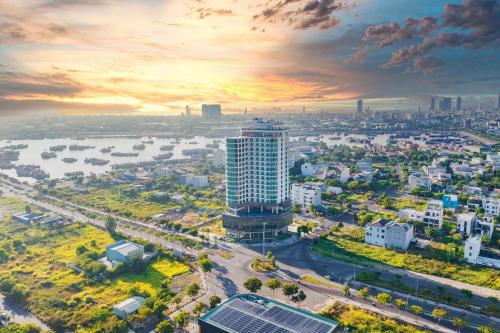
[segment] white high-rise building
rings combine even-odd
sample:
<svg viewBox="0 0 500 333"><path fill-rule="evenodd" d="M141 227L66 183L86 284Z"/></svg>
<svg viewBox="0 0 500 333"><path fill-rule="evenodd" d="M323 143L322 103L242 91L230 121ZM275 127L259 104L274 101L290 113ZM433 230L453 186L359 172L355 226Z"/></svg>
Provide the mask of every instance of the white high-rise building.
<svg viewBox="0 0 500 333"><path fill-rule="evenodd" d="M321 204L321 189L319 186L315 186L307 184L292 184L291 191L291 195L292 203L300 205L302 209L308 210L312 206L317 206Z"/></svg>
<svg viewBox="0 0 500 333"><path fill-rule="evenodd" d="M213 151L212 162L214 166L221 166L225 165L225 150L223 149L216 149Z"/></svg>
<svg viewBox="0 0 500 333"><path fill-rule="evenodd" d="M265 240L274 237L292 222L289 175L289 139L287 129L276 123L256 118L250 127L242 128L241 136L226 138L226 193L227 213L223 215L223 224L229 237L250 242L255 241L262 241L263 233L265 227Z"/></svg>

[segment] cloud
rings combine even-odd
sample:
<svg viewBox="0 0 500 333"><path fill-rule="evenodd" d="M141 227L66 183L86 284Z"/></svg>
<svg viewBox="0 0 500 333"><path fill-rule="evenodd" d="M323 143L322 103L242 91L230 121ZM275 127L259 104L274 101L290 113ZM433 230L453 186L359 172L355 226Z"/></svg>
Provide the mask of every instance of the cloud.
<svg viewBox="0 0 500 333"><path fill-rule="evenodd" d="M224 9L208 8L203 7L195 9L197 14L199 19L203 19L210 16L230 16L234 15L233 11L228 9Z"/></svg>
<svg viewBox="0 0 500 333"><path fill-rule="evenodd" d="M253 16L254 21L270 22L279 21L285 22L295 29L304 30L311 28L316 28L322 30L326 30L337 26L341 22L339 18L332 15L337 11L348 8L348 5L338 0L310 0L306 1L300 0L284 0L276 2L269 2L265 8L259 13Z"/></svg>
<svg viewBox="0 0 500 333"><path fill-rule="evenodd" d="M86 86L72 79L67 75L63 73L42 73L36 74L7 71L0 71L0 97L32 98L36 96L51 96L64 97L73 96L85 90Z"/></svg>
<svg viewBox="0 0 500 333"><path fill-rule="evenodd" d="M443 62L427 55L431 50L448 47L472 49L500 48L500 3L495 0L464 0L463 4L445 4L443 15L438 17L425 17L421 19L408 18L404 26L400 26L395 22L367 27L365 31L365 40L376 40L378 47L384 48L400 41L408 41L420 38L418 43L398 49L392 53L390 60L382 66L386 68L398 67L410 61L413 65L413 70L419 70L425 73L430 74Z"/></svg>
<svg viewBox="0 0 500 333"><path fill-rule="evenodd" d="M356 64L363 63L365 58L366 58L371 48L368 46L359 46L359 47L352 48L356 51L350 55L349 56L344 62L348 64Z"/></svg>

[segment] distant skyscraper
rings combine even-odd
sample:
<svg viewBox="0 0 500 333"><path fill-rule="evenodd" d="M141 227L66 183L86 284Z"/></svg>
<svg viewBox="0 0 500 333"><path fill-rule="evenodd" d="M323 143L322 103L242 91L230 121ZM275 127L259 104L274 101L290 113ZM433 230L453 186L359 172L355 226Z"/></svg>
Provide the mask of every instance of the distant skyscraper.
<svg viewBox="0 0 500 333"><path fill-rule="evenodd" d="M440 97L439 100L438 107L439 105L439 111L446 112L447 112L451 111L452 105L452 99L448 97Z"/></svg>
<svg viewBox="0 0 500 333"><path fill-rule="evenodd" d="M187 106L186 104L185 109L185 115L188 117L192 116L191 115L191 110L188 104Z"/></svg>
<svg viewBox="0 0 500 333"><path fill-rule="evenodd" d="M499 110L500 110L500 93L499 91L497 98L496 108Z"/></svg>
<svg viewBox="0 0 500 333"><path fill-rule="evenodd" d="M433 95L431 98L430 109L431 111L435 111L436 103L436 99Z"/></svg>
<svg viewBox="0 0 500 333"><path fill-rule="evenodd" d="M207 120L211 121L220 120L221 118L221 108L220 104L203 104L202 107L202 116L203 120Z"/></svg>
<svg viewBox="0 0 500 333"><path fill-rule="evenodd" d="M261 242L263 237L267 239L276 237L292 223L293 215L291 210L289 170L289 143L288 130L276 123L256 118L250 127L241 129L241 136L226 138L226 197L227 211L222 217L223 225L229 238L251 242Z"/></svg>
<svg viewBox="0 0 500 333"><path fill-rule="evenodd" d="M357 111L358 113L362 113L363 111L363 100L361 99L360 98L357 102Z"/></svg>
<svg viewBox="0 0 500 333"><path fill-rule="evenodd" d="M456 99L456 109L457 111L461 111L462 104L462 100L460 96L459 95Z"/></svg>
<svg viewBox="0 0 500 333"><path fill-rule="evenodd" d="M245 107L244 111L244 115L247 115L247 108Z"/></svg>

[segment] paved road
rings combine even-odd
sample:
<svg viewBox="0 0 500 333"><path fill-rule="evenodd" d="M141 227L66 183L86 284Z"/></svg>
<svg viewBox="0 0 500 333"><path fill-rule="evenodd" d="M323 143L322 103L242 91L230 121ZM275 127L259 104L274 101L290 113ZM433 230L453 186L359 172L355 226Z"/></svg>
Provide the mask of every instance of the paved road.
<svg viewBox="0 0 500 333"><path fill-rule="evenodd" d="M51 329L41 321L35 316L28 311L24 309L16 307L10 306L7 304L4 295L0 294L0 313L4 312L8 314L13 322L21 324L31 324L35 325L39 327L45 332Z"/></svg>

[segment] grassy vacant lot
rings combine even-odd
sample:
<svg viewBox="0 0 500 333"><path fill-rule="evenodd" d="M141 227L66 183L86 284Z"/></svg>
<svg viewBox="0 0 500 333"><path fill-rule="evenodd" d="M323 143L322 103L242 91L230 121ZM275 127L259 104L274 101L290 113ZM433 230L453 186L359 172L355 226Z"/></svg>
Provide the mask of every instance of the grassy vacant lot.
<svg viewBox="0 0 500 333"><path fill-rule="evenodd" d="M405 253L376 246L364 244L363 229L358 227L344 227L341 231L335 232L326 239L319 239L312 248L316 253L344 261L365 265L384 264L391 266L448 278L472 284L488 287L493 289L500 290L500 271L492 268L470 265L453 259L455 250L453 246L439 243L432 242L430 248L424 249L410 249Z"/></svg>
<svg viewBox="0 0 500 333"><path fill-rule="evenodd" d="M419 199L415 200L413 200L409 198L399 198L395 200L394 200L391 206L398 210L404 208L414 208L419 211L422 211L426 209L428 205L428 201Z"/></svg>
<svg viewBox="0 0 500 333"><path fill-rule="evenodd" d="M189 272L189 267L183 263L162 259L153 263L141 273L125 273L112 278L96 282L72 271L67 265L76 261L76 248L81 245L97 251L103 251L105 246L114 241L108 233L92 226L81 224L73 224L62 229L49 231L11 221L5 214L0 219L0 248L10 248L10 258L0 266L0 281L11 280L28 291L27 302L28 309L43 321L52 326L64 325L72 331L79 325L89 326L99 321L104 311L121 301L130 297L129 291L136 289L154 296L161 290L163 282L168 278ZM3 212L14 205L24 205L13 199L1 199L0 204ZM14 242L23 244L18 251L13 246Z"/></svg>
<svg viewBox="0 0 500 333"><path fill-rule="evenodd" d="M348 328L349 332L357 333L372 332L397 333L422 333L426 332L412 326L398 322L395 320L385 317L380 316L370 312L351 306L336 302L327 309L320 313L320 315L333 319L339 322L343 328Z"/></svg>
<svg viewBox="0 0 500 333"><path fill-rule="evenodd" d="M142 219L165 212L167 210L179 207L173 203L167 204L158 203L146 200L147 195L151 194L151 192L143 192L133 197L124 195L119 186L116 187L103 189L95 189L89 188L90 193L86 194L82 194L70 193L68 199L76 203L119 214Z"/></svg>

